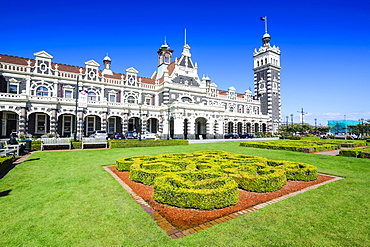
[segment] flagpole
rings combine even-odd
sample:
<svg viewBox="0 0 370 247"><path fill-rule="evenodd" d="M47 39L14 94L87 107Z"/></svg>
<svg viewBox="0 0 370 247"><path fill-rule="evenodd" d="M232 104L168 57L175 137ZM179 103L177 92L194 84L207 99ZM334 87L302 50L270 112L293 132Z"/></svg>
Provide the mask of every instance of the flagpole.
<svg viewBox="0 0 370 247"><path fill-rule="evenodd" d="M265 23L265 33L268 33L267 28L267 16L265 16L265 21L264 19Z"/></svg>

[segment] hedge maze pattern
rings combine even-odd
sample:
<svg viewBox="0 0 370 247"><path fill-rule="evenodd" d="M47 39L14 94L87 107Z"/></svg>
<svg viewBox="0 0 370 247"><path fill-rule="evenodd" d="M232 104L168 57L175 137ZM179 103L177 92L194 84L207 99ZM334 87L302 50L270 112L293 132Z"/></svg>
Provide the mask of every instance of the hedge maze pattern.
<svg viewBox="0 0 370 247"><path fill-rule="evenodd" d="M211 210L225 207L237 204L238 200L238 188L254 192L269 192L278 190L284 186L287 180L311 181L317 179L318 175L316 167L308 164L288 161L279 161L269 160L262 157L230 153L221 151L199 151L192 153L183 153L163 154L155 156L140 156L116 159L116 168L120 171L130 171L130 179L148 185L154 185L154 198L157 202L184 208L193 208L205 210Z"/></svg>

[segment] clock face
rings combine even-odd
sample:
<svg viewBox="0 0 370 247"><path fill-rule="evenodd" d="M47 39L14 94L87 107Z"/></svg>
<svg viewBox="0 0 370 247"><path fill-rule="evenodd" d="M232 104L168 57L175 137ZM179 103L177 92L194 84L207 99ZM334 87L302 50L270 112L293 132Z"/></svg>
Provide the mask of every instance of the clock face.
<svg viewBox="0 0 370 247"><path fill-rule="evenodd" d="M259 88L260 86L260 89L262 89L264 88L264 84L260 84Z"/></svg>

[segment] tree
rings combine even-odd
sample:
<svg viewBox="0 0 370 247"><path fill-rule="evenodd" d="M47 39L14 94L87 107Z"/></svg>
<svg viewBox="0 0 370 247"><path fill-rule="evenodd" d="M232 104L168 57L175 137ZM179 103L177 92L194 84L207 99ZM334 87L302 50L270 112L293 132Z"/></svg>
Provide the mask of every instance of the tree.
<svg viewBox="0 0 370 247"><path fill-rule="evenodd" d="M328 133L330 131L331 127L327 126L320 126L315 129L321 134L322 133Z"/></svg>

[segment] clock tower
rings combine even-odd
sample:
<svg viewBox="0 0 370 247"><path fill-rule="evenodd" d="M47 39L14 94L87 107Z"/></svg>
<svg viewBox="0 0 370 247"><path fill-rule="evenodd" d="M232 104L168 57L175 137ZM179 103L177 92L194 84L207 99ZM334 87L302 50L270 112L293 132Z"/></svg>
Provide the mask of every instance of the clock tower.
<svg viewBox="0 0 370 247"><path fill-rule="evenodd" d="M254 60L254 89L256 97L260 98L261 106L261 114L270 116L270 120L266 130L264 131L272 132L276 132L281 121L281 110L280 87L280 51L279 47L271 46L270 42L271 38L267 31L267 17L263 17L260 19L265 21L265 33L262 38L262 46L257 50L256 48L253 54Z"/></svg>

